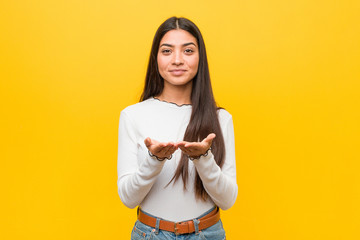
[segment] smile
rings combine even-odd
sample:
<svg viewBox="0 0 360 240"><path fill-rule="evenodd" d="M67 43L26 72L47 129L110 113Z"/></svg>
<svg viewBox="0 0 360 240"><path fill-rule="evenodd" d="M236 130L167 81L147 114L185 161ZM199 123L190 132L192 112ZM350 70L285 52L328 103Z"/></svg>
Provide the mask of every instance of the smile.
<svg viewBox="0 0 360 240"><path fill-rule="evenodd" d="M170 74L177 76L181 75L186 72L186 70L180 69L176 69L168 71L172 73Z"/></svg>

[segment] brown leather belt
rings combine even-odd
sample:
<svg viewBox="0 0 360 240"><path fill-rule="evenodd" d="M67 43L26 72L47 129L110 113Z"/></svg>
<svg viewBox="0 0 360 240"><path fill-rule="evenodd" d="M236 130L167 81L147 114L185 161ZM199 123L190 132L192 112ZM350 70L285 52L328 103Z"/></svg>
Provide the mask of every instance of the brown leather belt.
<svg viewBox="0 0 360 240"><path fill-rule="evenodd" d="M180 234L184 234L191 233L195 232L195 228L193 220L186 221L182 222L173 222L164 220L160 220L159 225L159 229L171 232L173 232L178 235ZM198 227L199 231L207 228L217 223L220 219L220 212L218 207L215 208L215 209L206 215L198 219L199 220ZM143 223L151 227L155 228L156 226L156 218L150 216L142 212L140 208L138 208L138 220Z"/></svg>

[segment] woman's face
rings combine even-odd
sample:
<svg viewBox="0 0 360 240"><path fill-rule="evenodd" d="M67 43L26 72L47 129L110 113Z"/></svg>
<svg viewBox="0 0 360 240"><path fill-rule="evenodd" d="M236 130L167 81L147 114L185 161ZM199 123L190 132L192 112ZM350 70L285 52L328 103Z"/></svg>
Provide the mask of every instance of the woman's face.
<svg viewBox="0 0 360 240"><path fill-rule="evenodd" d="M160 74L164 80L164 85L169 84L175 86L182 86L190 83L196 74L198 70L199 58L199 54L197 41L195 37L188 32L180 29L171 30L166 33L161 40L157 57L158 68Z"/></svg>

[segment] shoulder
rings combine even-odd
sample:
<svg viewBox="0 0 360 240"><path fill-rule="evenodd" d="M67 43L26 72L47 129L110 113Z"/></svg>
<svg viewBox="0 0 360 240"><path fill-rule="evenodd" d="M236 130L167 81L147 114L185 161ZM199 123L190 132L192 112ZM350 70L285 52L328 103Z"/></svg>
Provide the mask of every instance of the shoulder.
<svg viewBox="0 0 360 240"><path fill-rule="evenodd" d="M224 124L225 124L229 121L232 120L232 115L226 110L222 108L221 108L217 110L218 114L218 118L221 125Z"/></svg>
<svg viewBox="0 0 360 240"><path fill-rule="evenodd" d="M130 105L125 108L121 111L121 115L134 116L134 117L140 114L140 115L152 110L154 102L152 99L148 99L141 102L135 103L137 104Z"/></svg>

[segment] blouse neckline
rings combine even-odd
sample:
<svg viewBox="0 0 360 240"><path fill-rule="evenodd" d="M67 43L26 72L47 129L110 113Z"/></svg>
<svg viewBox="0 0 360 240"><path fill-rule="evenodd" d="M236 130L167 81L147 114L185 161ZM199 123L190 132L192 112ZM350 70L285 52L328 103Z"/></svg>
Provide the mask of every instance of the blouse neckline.
<svg viewBox="0 0 360 240"><path fill-rule="evenodd" d="M170 106L174 106L180 108L185 108L192 107L192 104L183 104L179 105L179 104L173 102L169 102L164 100L161 100L155 97L153 97L151 98L159 102L167 104Z"/></svg>

